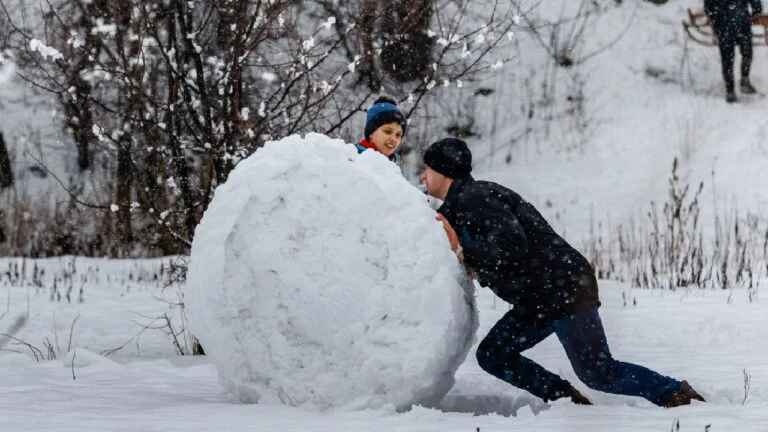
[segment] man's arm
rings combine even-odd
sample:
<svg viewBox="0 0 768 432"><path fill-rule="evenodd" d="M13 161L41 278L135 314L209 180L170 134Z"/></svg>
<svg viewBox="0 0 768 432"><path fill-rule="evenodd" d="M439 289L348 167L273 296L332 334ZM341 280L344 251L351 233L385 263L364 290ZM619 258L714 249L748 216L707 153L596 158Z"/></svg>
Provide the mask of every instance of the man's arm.
<svg viewBox="0 0 768 432"><path fill-rule="evenodd" d="M497 214L480 214L476 211L467 218L479 224L475 226L469 225L460 227L457 233L462 248L465 262L470 268L478 269L497 269L506 268L512 261L523 256L528 253L528 239L522 226L516 217L511 213Z"/></svg>
<svg viewBox="0 0 768 432"><path fill-rule="evenodd" d="M452 250L456 253L460 248L459 240L457 234L444 215L438 212L436 218L436 220L440 221L442 224L450 245Z"/></svg>

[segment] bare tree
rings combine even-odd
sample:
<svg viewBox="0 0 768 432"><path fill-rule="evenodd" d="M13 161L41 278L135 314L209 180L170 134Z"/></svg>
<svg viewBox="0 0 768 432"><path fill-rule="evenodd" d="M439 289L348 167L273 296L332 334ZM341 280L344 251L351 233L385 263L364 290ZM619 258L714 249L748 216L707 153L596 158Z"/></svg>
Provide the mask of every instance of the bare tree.
<svg viewBox="0 0 768 432"><path fill-rule="evenodd" d="M468 0L369 1L335 2L324 0L113 0L50 0L39 12L44 28L24 28L15 22L4 0L0 0L0 7L13 32L11 43L19 59L19 76L56 97L63 109L65 125L77 149L79 169L91 172L96 165L107 172L89 207L101 213L103 236L116 236L117 247L110 252L120 256L134 249L135 243L167 253L186 252L195 228L217 185L223 183L236 164L268 141L294 133L314 131L335 135L368 104L382 87L399 98L411 118L428 95L490 71L492 65L506 60L495 55L515 23L515 8L499 0L476 0L487 5L482 14L468 15ZM359 91L361 81L369 88Z"/></svg>
<svg viewBox="0 0 768 432"><path fill-rule="evenodd" d="M99 41L94 23L99 17L99 11L106 7L104 0L99 0L91 2L75 4L73 8L65 13L70 14L67 21L72 24L59 26L63 33L57 41L59 48L70 61L65 64L64 72L64 79L68 86L66 92L62 92L59 96L65 117L65 124L73 138L77 147L79 170L84 171L90 169L92 162L91 154L95 139L93 128L92 86L85 76L93 68L95 60L99 57Z"/></svg>

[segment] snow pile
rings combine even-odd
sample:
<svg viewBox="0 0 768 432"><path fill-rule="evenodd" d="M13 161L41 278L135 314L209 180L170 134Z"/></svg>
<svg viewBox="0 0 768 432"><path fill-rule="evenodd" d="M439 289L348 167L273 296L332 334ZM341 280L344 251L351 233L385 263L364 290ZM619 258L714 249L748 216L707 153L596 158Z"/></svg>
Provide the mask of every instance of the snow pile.
<svg viewBox="0 0 768 432"><path fill-rule="evenodd" d="M64 366L68 368L76 369L94 366L121 367L119 364L110 359L92 351L82 348L75 348L65 354L61 361Z"/></svg>
<svg viewBox="0 0 768 432"><path fill-rule="evenodd" d="M6 58L1 51L0 53L0 86L10 82L15 74L15 65L10 58Z"/></svg>
<svg viewBox="0 0 768 432"><path fill-rule="evenodd" d="M219 187L195 234L185 296L191 328L217 366L222 383L243 402L279 402L316 408L374 408L389 405L401 409L417 403L434 405L453 386L453 375L470 348L478 322L471 285L451 250L433 210L428 207L425 196L403 178L397 166L372 150L359 155L353 146L315 133L304 137L292 136L268 144L236 167L225 184Z"/></svg>

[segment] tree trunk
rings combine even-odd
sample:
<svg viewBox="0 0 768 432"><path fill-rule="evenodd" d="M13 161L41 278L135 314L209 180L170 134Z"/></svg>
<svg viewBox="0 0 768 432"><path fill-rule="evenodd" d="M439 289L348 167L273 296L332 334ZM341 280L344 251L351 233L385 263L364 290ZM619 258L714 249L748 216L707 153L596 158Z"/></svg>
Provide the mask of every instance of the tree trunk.
<svg viewBox="0 0 768 432"><path fill-rule="evenodd" d="M381 80L377 71L375 61L374 35L376 34L377 28L376 24L378 16L378 12L379 0L363 0L361 6L359 22L359 28L361 57L359 69L360 78L366 81L366 83L370 90L377 92L381 89Z"/></svg>
<svg viewBox="0 0 768 432"><path fill-rule="evenodd" d="M131 34L140 35L140 16L136 16L134 21L131 16L132 6L130 0L122 0L115 3L117 23L116 41L119 51L122 55L122 66L125 71L124 93L127 97L121 136L118 143L116 201L119 207L118 212L118 233L121 246L124 250L130 248L133 241L131 218L133 174L132 150L134 146L134 134L142 130L142 96L141 92L142 84L143 68L139 62L134 61L140 54L139 38L130 38Z"/></svg>
<svg viewBox="0 0 768 432"><path fill-rule="evenodd" d="M181 118L175 109L167 111L166 123L171 131L169 143L173 164L173 168L181 194L183 205L184 235L188 241L192 241L197 220L194 207L194 200L190 178L190 170L186 157L185 150L181 148L181 144L176 137L181 135L184 126ZM168 76L168 106L174 106L180 102L180 84L175 75L169 71ZM178 37L176 29L176 15L169 10L166 22L166 28L169 38L169 48L174 48L178 42ZM176 50L176 61L181 64L182 53Z"/></svg>
<svg viewBox="0 0 768 432"><path fill-rule="evenodd" d="M144 122L142 128L143 138L147 151L143 159L143 173L140 180L143 186L142 190L138 194L142 208L146 210L153 209L164 209L168 207L168 197L165 193L162 179L166 176L167 165L164 159L164 153L168 139L161 131L161 129L150 122ZM155 64L149 67L149 76L146 85L151 86L151 94L163 94L159 86L162 81L160 70Z"/></svg>
<svg viewBox="0 0 768 432"><path fill-rule="evenodd" d="M130 246L133 240L131 221L131 196L133 177L133 171L131 159L131 137L127 134L121 140L119 144L117 158L116 189L116 197L115 201L118 206L117 215L117 232L121 250L127 250Z"/></svg>
<svg viewBox="0 0 768 432"><path fill-rule="evenodd" d="M248 20L248 0L238 0L229 3L219 8L219 21L217 29L217 36L218 50L223 53L225 63L229 68L225 85L225 97L221 99L224 103L222 112L224 129L224 136L216 152L217 166L217 183L222 184L234 167L232 156L240 146L240 142L243 137L241 127L242 123L241 114L243 87L243 73L242 69L243 55L245 51L243 36Z"/></svg>
<svg viewBox="0 0 768 432"><path fill-rule="evenodd" d="M383 70L390 76L400 82L408 82L420 80L427 76L433 63L434 38L427 35L433 12L432 2L428 0L402 0L395 2L391 2L387 8L382 19L381 34L385 40L380 56Z"/></svg>
<svg viewBox="0 0 768 432"><path fill-rule="evenodd" d="M4 227L5 225L5 215L3 211L4 210L0 210L0 244L4 244L7 240L7 236L6 236Z"/></svg>
<svg viewBox="0 0 768 432"><path fill-rule="evenodd" d="M81 172L91 169L92 163L92 146L96 139L93 130L94 121L93 116L92 85L82 77L92 71L96 60L100 56L99 41L99 36L94 33L94 21L101 18L107 7L104 0L88 2L74 23L74 27L72 31L84 34L84 46L76 47L64 42L69 36L63 37L60 49L70 59L64 72L65 78L69 91L60 94L60 99L65 117L65 124L77 147L78 161L78 167Z"/></svg>
<svg viewBox="0 0 768 432"><path fill-rule="evenodd" d="M74 67L72 71L68 71L69 75L67 79L71 89L75 89L75 94L70 94L66 93L62 94L61 99L65 116L65 123L76 144L78 157L78 167L81 173L91 168L91 143L96 140L93 131L93 121L91 109L91 85L81 78L81 74L84 69L80 67Z"/></svg>
<svg viewBox="0 0 768 432"><path fill-rule="evenodd" d="M12 185L14 180L8 151L6 145L2 132L0 132L0 189L8 188Z"/></svg>
<svg viewBox="0 0 768 432"><path fill-rule="evenodd" d="M204 146L208 148L208 157L216 162L216 150L218 143L214 132L213 115L215 111L213 103L214 94L209 94L207 76L204 66L204 62L201 52L198 51L192 38L188 37L193 32L194 20L192 10L184 0L174 0L173 4L176 10L176 21L179 27L179 34L176 40L183 45L183 72L184 80L180 82L185 101L189 104L193 97L199 101L198 113L190 113L200 117L201 129L199 133ZM205 195L212 194L212 189L200 191ZM196 87L187 84L186 80L193 81ZM188 68L194 71L194 75L189 74ZM213 167L218 168L214 162ZM220 176L220 172L215 174Z"/></svg>

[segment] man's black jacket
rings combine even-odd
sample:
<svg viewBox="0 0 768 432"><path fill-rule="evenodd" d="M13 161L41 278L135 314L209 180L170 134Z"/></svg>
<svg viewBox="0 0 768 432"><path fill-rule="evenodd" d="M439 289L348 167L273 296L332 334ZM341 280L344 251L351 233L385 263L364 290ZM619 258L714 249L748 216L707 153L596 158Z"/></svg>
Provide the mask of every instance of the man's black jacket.
<svg viewBox="0 0 768 432"><path fill-rule="evenodd" d="M739 22L739 20L748 19L750 15L750 6L752 15L757 15L762 14L762 5L761 0L704 0L704 5L705 13L712 19L714 26L721 26Z"/></svg>
<svg viewBox="0 0 768 432"><path fill-rule="evenodd" d="M484 286L490 287L499 297L514 305L514 309L521 318L533 321L544 321L557 319L586 308L599 306L597 288L593 270L586 258L559 236L535 208L515 192L493 182L477 181L470 177L463 179L455 179L439 211L457 232L463 251L465 265L476 272L479 282Z"/></svg>

